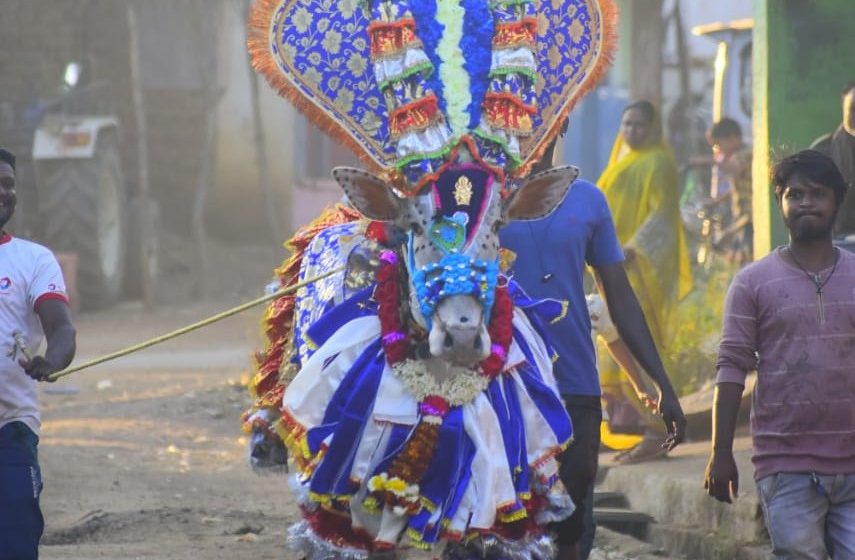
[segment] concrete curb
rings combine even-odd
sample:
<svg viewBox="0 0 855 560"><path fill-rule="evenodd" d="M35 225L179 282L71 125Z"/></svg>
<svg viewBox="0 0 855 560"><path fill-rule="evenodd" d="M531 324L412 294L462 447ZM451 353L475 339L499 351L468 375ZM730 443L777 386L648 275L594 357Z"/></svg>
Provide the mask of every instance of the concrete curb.
<svg viewBox="0 0 855 560"><path fill-rule="evenodd" d="M610 454L601 456L601 464L608 469L597 490L621 493L625 496L632 510L650 515L656 520L650 527L646 540L674 555L711 560L750 560L770 557L770 551L753 477L753 468L750 462L750 439L739 438L736 445L736 459L740 474L739 498L731 505L719 503L708 496L703 489L703 474L708 458L709 442L684 444L666 458L632 465L614 465Z"/></svg>

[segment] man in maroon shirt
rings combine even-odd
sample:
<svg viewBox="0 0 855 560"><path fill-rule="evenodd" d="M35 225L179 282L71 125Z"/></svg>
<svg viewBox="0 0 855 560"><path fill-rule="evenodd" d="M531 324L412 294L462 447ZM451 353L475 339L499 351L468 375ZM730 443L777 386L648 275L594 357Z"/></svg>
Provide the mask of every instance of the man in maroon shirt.
<svg viewBox="0 0 855 560"><path fill-rule="evenodd" d="M776 558L855 558L855 255L832 245L832 226L846 193L846 183L831 158L809 149L780 161L773 169L772 180L783 221L789 232L790 243L738 272L727 295L719 355L713 422L713 446L705 478L705 489L717 500L730 503L738 491L738 474L732 451L737 412L747 372L758 371L757 387L753 394L751 421L754 449L753 460L758 491Z"/></svg>

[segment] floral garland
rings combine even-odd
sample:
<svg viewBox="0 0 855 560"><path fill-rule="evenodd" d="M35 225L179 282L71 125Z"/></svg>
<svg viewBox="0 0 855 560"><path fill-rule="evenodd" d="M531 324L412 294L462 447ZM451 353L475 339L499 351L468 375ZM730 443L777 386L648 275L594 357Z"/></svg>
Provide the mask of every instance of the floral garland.
<svg viewBox="0 0 855 560"><path fill-rule="evenodd" d="M398 259L397 254L391 251L383 251L380 256L381 263L377 273L377 284L374 294L375 299L378 303L378 315L381 323L382 341L387 360L391 365L402 361L408 356L410 349L409 337L403 331L401 313L398 305L400 292L400 287L398 283Z"/></svg>
<svg viewBox="0 0 855 560"><path fill-rule="evenodd" d="M479 394L486 389L489 383L489 378L469 368L457 367L452 367L449 378L440 383L428 372L424 361L408 359L393 366L397 377L401 380L406 388L420 403L428 401L441 395L448 407L456 407L470 402ZM443 404L433 405L434 410L442 409Z"/></svg>
<svg viewBox="0 0 855 560"><path fill-rule="evenodd" d="M410 337L403 329L403 321L401 316L398 256L392 250L381 253L375 292L381 326L382 340L387 360L406 387L419 401L420 420L402 451L393 460L387 472L373 476L368 482L369 495L362 505L370 511L377 511L384 503L397 515L416 514L421 508L419 482L423 477L435 452L443 417L454 407L460 406L475 399L504 368L512 338L512 323L513 305L506 285L496 286L494 308L488 329L492 342L491 353L480 365L480 371L464 368L454 368L454 374L441 383L429 375L424 363L410 359Z"/></svg>

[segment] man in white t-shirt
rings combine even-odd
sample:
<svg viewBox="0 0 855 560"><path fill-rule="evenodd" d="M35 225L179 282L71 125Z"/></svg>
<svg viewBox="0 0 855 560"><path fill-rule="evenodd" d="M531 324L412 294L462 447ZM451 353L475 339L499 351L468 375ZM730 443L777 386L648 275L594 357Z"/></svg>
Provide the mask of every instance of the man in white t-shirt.
<svg viewBox="0 0 855 560"><path fill-rule="evenodd" d="M37 454L38 437L40 425L36 381L46 381L49 376L70 364L75 352L75 330L72 324L61 270L54 255L46 248L34 243L12 237L3 229L14 213L16 202L14 155L0 147L0 560L34 560L38 558L38 545L44 525L39 505L39 496L42 486ZM44 355L36 355L44 338L47 342Z"/></svg>

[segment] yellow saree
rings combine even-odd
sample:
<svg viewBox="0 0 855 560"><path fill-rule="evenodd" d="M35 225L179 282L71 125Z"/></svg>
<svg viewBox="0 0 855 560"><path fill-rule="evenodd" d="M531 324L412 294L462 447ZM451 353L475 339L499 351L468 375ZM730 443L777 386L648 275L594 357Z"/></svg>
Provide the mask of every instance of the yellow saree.
<svg viewBox="0 0 855 560"><path fill-rule="evenodd" d="M660 139L638 150L630 149L619 133L613 147L609 163L597 183L606 196L614 221L619 242L629 254L625 266L631 284L638 298L660 355L666 354L672 336L677 304L691 290L692 278L687 246L679 209L678 175L675 161L670 151ZM627 389L620 386L629 382L601 344L599 355L601 383L605 394L628 393Z"/></svg>

